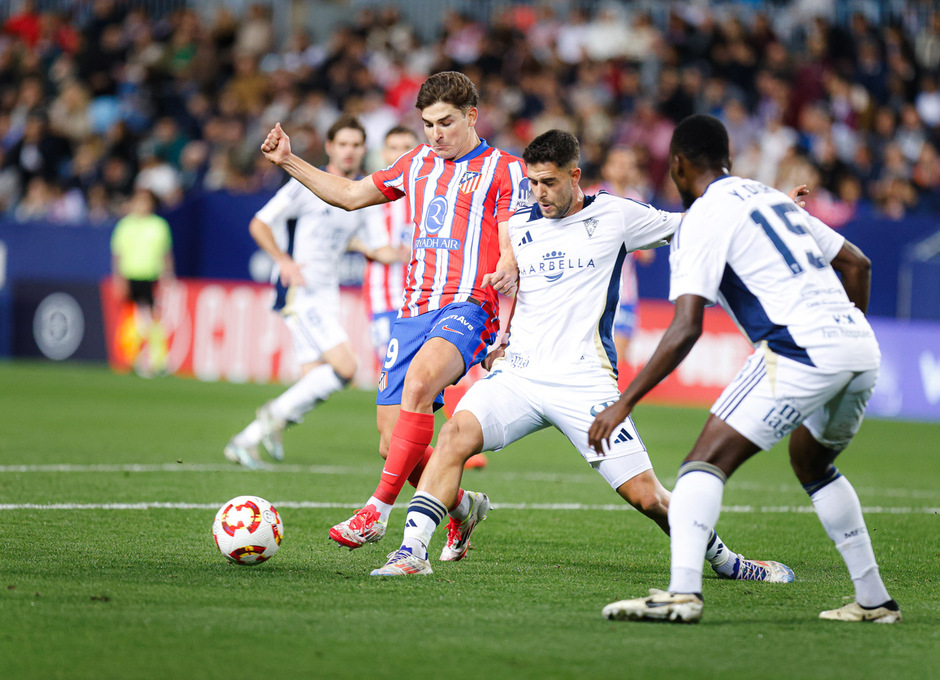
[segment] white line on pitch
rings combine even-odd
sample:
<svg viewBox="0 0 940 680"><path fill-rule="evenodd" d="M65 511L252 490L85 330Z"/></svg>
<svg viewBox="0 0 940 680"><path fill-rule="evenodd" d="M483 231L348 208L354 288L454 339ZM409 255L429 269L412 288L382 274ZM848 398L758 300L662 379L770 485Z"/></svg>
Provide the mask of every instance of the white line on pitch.
<svg viewBox="0 0 940 680"><path fill-rule="evenodd" d="M0 510L149 510L153 509L216 510L222 503L139 502L141 503L104 503L0 504ZM573 511L627 511L634 510L631 506L624 504L591 504L569 503L543 504L534 503L504 504L496 503L491 506L496 510ZM728 513L742 513L801 514L814 512L813 506L767 506L736 505L723 507L722 511ZM359 504L297 501L277 501L272 504L281 509L357 509ZM873 506L862 508L866 514L940 514L940 507L899 507ZM397 505L402 508L407 506Z"/></svg>
<svg viewBox="0 0 940 680"><path fill-rule="evenodd" d="M148 473L171 472L228 472L250 474L260 472L231 464L210 464L166 463L162 464L49 464L27 465L0 465L0 474L7 473ZM265 467L264 472L278 472L296 474L329 475L374 475L377 468L370 466L336 466L322 465L272 464ZM596 483L598 475L590 473L558 473L498 471L494 473L501 479L534 482L563 483ZM940 498L940 489L917 489L866 487L856 487L857 493L864 497L884 497L911 500ZM741 480L732 480L731 489L747 491L790 493L802 493L802 489L795 483L764 483ZM669 488L675 484L675 478L667 477L661 479Z"/></svg>

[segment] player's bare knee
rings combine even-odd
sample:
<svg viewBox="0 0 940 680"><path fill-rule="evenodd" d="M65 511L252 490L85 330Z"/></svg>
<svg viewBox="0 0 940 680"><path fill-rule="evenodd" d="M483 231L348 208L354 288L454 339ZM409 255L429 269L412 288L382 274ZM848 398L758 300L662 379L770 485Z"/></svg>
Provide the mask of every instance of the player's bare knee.
<svg viewBox="0 0 940 680"><path fill-rule="evenodd" d="M338 362L332 365L334 372L343 383L344 387L348 386L354 378L358 369L358 362L354 358L346 361Z"/></svg>
<svg viewBox="0 0 940 680"><path fill-rule="evenodd" d="M441 461L453 465L462 466L467 459L479 450L472 441L466 428L462 426L458 418L452 418L442 427L435 450L434 457L441 456Z"/></svg>
<svg viewBox="0 0 940 680"><path fill-rule="evenodd" d="M649 479L644 475L629 480L616 491L633 507L648 517L665 517L668 511L669 493L655 478Z"/></svg>
<svg viewBox="0 0 940 680"><path fill-rule="evenodd" d="M431 380L421 375L414 376L408 375L403 386L402 397L402 408L406 410L421 411L431 408L437 395Z"/></svg>
<svg viewBox="0 0 940 680"><path fill-rule="evenodd" d="M668 496L659 493L654 489L644 489L639 493L634 495L629 501L633 507L645 515L650 517L665 516L668 511Z"/></svg>

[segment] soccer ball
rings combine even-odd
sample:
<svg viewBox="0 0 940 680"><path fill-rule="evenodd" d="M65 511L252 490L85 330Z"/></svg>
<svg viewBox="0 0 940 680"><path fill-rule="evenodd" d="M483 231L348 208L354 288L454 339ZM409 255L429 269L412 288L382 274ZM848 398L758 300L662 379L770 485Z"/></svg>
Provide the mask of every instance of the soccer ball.
<svg viewBox="0 0 940 680"><path fill-rule="evenodd" d="M216 514L213 526L213 534L216 544L224 557L230 561L242 565L254 565L264 562L277 552L284 534L284 526L278 512L268 501L256 496L238 496L224 504Z"/></svg>

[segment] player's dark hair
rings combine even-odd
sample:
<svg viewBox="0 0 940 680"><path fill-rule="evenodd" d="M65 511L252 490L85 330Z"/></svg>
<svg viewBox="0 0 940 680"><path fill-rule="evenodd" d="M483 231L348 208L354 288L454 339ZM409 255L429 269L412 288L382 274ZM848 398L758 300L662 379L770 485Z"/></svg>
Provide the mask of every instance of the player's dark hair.
<svg viewBox="0 0 940 680"><path fill-rule="evenodd" d="M697 114L683 119L675 129L672 136L670 147L670 154L682 153L695 167L719 170L730 167L730 146L728 134L722 122L713 116Z"/></svg>
<svg viewBox="0 0 940 680"><path fill-rule="evenodd" d="M417 134L410 128L406 126L402 125L396 125L387 131L385 135L386 140L390 137L394 135L401 134L407 134L417 139Z"/></svg>
<svg viewBox="0 0 940 680"><path fill-rule="evenodd" d="M364 142L366 138L366 131L364 127L357 117L347 114L343 114L331 125L327 132L326 136L328 141L332 142L340 131L344 129L351 129L356 130L362 133Z"/></svg>
<svg viewBox="0 0 940 680"><path fill-rule="evenodd" d="M422 110L438 102L450 104L465 114L472 108L478 106L479 96L476 86L468 77L461 73L453 71L447 71L431 75L422 85L419 91L416 102L416 109Z"/></svg>
<svg viewBox="0 0 940 680"><path fill-rule="evenodd" d="M556 129L552 129L536 137L524 150L522 156L527 165L531 165L543 163L552 163L559 168L567 168L578 164L580 157L580 145L575 136L568 132Z"/></svg>

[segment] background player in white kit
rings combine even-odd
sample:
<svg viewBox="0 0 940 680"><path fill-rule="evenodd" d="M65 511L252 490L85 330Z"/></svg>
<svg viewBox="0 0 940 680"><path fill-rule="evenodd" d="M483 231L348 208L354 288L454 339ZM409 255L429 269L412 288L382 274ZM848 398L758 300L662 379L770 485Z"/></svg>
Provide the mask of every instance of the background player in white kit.
<svg viewBox="0 0 940 680"><path fill-rule="evenodd" d="M383 262L400 261L399 250L390 246L377 221L368 217L371 210L348 212L330 205L318 198L295 179L291 179L250 221L250 232L260 247L273 257L276 265L275 277L280 279L275 307L282 315L291 333L296 357L301 366L302 378L278 397L259 408L255 419L226 445L224 452L228 460L250 467L260 467L259 444L276 460L284 459L282 435L287 424L301 422L305 414L351 381L358 367L356 358L340 320L339 297L339 264L344 253L351 248ZM325 147L328 158L327 172L352 179L358 176L366 150L364 127L352 116L342 116L328 131Z"/></svg>
<svg viewBox="0 0 940 680"><path fill-rule="evenodd" d="M363 288L366 296L371 317L370 331L371 339L379 365L385 361L392 326L402 304L407 262L384 263L379 261L370 261L366 266ZM392 247L404 246L410 250L414 229L409 201L392 201L370 210L373 220L377 220ZM397 126L387 131L381 153L384 166L390 166L400 157L418 145L417 135L407 127Z"/></svg>
<svg viewBox="0 0 940 680"><path fill-rule="evenodd" d="M670 298L676 303L675 315L653 356L616 403L598 415L590 430L590 443L601 452L637 402L683 360L701 334L704 306L717 300L732 316L757 349L712 408L701 435L681 467L669 511L671 538L671 577L668 591L652 591L649 597L612 603L602 610L606 618L696 622L703 610L701 559L719 515L725 481L747 458L789 436L790 463L813 503L817 515L845 561L854 584L856 602L819 614L823 619L893 623L901 619L900 609L882 583L858 497L851 485L832 464L858 431L878 374L881 352L865 316L870 290L870 262L854 245L797 207L785 195L758 182L731 176L728 134L720 120L698 114L683 120L672 134L670 173L689 211L672 241Z"/></svg>
<svg viewBox="0 0 940 680"><path fill-rule="evenodd" d="M554 425L622 497L668 532L667 511L670 496L656 477L646 450L630 417L618 424L617 434L602 452L588 447L587 431L595 414L617 398L616 361L612 335L613 317L618 305L619 277L624 258L634 249L661 246L676 228L682 216L604 193L585 197L579 186L579 144L571 134L554 129L537 137L523 153L535 206L517 211L508 224L520 278L508 349L489 376L473 385L458 405L452 419L442 428L438 443L409 506L403 544L374 575L426 574L432 571L426 555L431 536L457 494L464 460L481 450L498 450L537 430ZM729 579L791 582L794 574L782 563L749 561L727 549L714 533L707 558L719 574ZM466 553L473 528L486 515L489 505L486 495L459 526L460 538L453 545Z"/></svg>

